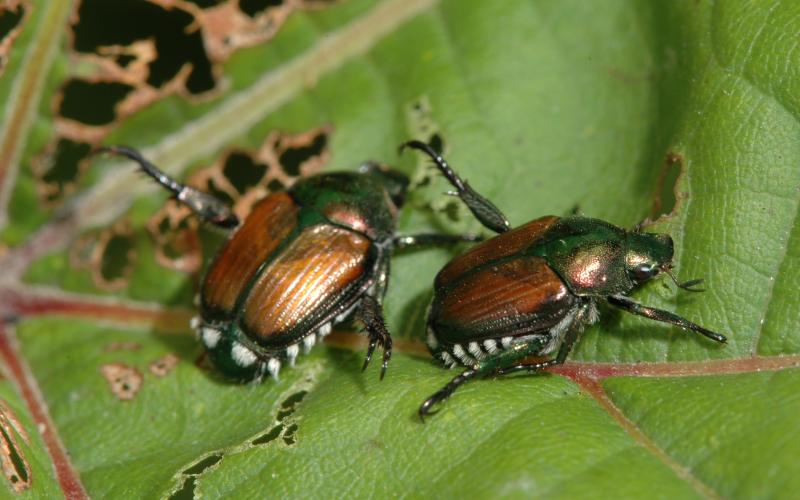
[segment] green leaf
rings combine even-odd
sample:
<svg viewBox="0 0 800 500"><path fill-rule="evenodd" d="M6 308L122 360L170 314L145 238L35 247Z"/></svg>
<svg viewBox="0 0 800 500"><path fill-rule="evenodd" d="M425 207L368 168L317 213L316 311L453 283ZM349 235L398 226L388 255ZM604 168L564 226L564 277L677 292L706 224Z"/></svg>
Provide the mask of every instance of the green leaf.
<svg viewBox="0 0 800 500"><path fill-rule="evenodd" d="M30 496L87 495L94 497L311 496L789 497L800 485L796 458L800 449L795 417L800 409L800 228L800 98L799 5L789 2L602 1L354 0L301 4L275 21L275 36L212 58L215 90L195 94L177 78L167 90L139 81L130 92L158 92L145 107L129 102L111 109L115 121L91 130L58 116L63 84L70 79L110 79L101 61L73 50L73 23L82 21L80 3L34 1L9 51L0 81L0 269L0 311L5 369L0 394L33 439L20 448L31 464ZM412 153L397 157L397 145L410 138L442 139L448 161L517 225L543 215L579 211L625 227L660 216L647 230L671 233L676 242L676 272L682 280L702 277L708 292L691 295L653 283L634 294L637 301L668 309L729 337L724 347L677 329L603 308L601 322L586 331L566 365L546 374L471 382L422 425L415 414L420 403L457 374L433 363L423 349L424 317L434 275L456 252L434 250L396 255L384 309L397 346L386 379L379 382L377 367L360 372L365 347L356 334L342 331L273 381L244 386L226 381L207 368L188 325L199 274L164 268L149 225L167 198L126 163L95 158L69 171L59 140L85 141L75 152L102 143L129 143L177 177L200 173L232 152L278 151L269 137L289 138L329 125L325 168L355 169L366 158L396 165L420 181L428 176L425 160ZM480 230L464 208L444 194L446 182L435 178L416 189L401 215L402 232ZM62 169L63 192L47 202L44 176L51 156ZM52 434L40 437L35 423L39 410L52 422ZM206 258L221 238L200 232ZM190 5L215 2L182 2L186 19L202 15ZM212 47L209 25L199 24L204 46ZM157 36L192 37L194 31L181 29ZM82 105L101 107L101 91ZM7 480L0 494L15 496Z"/></svg>

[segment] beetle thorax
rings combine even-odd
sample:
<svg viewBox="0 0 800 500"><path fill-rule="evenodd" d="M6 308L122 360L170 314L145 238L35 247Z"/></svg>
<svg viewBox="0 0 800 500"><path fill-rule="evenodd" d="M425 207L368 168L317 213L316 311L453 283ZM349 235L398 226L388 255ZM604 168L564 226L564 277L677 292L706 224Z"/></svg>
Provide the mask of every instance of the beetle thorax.
<svg viewBox="0 0 800 500"><path fill-rule="evenodd" d="M530 247L526 250L526 254L544 257L550 266L559 276L574 295L586 297L602 297L618 293L625 293L631 289L633 284L627 275L624 258L626 231L601 220L575 216L559 219Z"/></svg>
<svg viewBox="0 0 800 500"><path fill-rule="evenodd" d="M298 204L306 209L312 214L318 214L331 223L352 229L366 235L372 240L382 240L389 237L393 234L396 222L396 210L383 184L371 176L362 174L337 172L325 175L307 178L295 184L290 191Z"/></svg>
<svg viewBox="0 0 800 500"><path fill-rule="evenodd" d="M557 259L554 266L574 294L581 296L605 296L629 291L633 286L626 273L624 263L624 252L618 241L588 241L578 246L564 258Z"/></svg>

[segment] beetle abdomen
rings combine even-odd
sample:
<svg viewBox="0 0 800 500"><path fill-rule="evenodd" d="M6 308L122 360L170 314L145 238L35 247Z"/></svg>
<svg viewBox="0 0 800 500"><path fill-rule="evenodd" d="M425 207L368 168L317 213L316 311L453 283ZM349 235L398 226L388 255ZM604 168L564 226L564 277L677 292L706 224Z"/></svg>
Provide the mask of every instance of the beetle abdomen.
<svg viewBox="0 0 800 500"><path fill-rule="evenodd" d="M239 297L246 289L256 271L296 227L299 208L286 192L278 192L270 195L255 205L252 211L243 224L231 237L217 255L205 278L202 290L202 294L204 316L210 316L210 319L226 319L231 317Z"/></svg>
<svg viewBox="0 0 800 500"><path fill-rule="evenodd" d="M510 335L517 336L546 331L555 326L573 306L574 298L557 274L549 267L544 259L536 257L522 257L485 266L475 272L469 273L452 286L436 294L429 322L439 341L445 344L456 344Z"/></svg>
<svg viewBox="0 0 800 500"><path fill-rule="evenodd" d="M560 219L555 216L546 216L535 220L476 245L463 254L455 258L438 273L435 280L435 285L437 289L448 286L455 280L471 270L488 262L493 261L516 254L523 249L528 247L538 239L554 224Z"/></svg>
<svg viewBox="0 0 800 500"><path fill-rule="evenodd" d="M265 267L253 285L243 306L242 328L252 338L265 347L285 345L296 337L302 336L337 312L334 308L346 307L352 304L368 284L369 272L375 261L375 250L369 239L365 236L343 228L325 224L307 227Z"/></svg>

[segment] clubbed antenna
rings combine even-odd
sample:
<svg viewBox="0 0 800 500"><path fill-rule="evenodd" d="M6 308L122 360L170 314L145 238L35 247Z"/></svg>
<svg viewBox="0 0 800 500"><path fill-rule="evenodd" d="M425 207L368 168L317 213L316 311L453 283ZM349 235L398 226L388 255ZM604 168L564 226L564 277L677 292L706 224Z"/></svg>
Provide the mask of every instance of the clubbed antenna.
<svg viewBox="0 0 800 500"><path fill-rule="evenodd" d="M671 278L678 288L686 291L693 292L703 292L706 290L703 288L694 288L695 286L703 283L705 281L702 279L694 279L683 282L684 283L679 282L677 278L671 270L667 268L668 269L664 269L665 273Z"/></svg>

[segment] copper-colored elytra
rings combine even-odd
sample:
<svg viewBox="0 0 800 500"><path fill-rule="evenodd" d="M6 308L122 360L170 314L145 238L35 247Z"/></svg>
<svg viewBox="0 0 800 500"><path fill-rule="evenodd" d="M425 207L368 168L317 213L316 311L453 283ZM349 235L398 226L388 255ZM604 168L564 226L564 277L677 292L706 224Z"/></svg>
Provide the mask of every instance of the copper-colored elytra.
<svg viewBox="0 0 800 500"><path fill-rule="evenodd" d="M370 241L363 236L349 230L324 224L305 229L262 273L253 287L244 307L244 325L248 332L264 338L286 332L322 305L326 299L337 296L341 291L364 275Z"/></svg>
<svg viewBox="0 0 800 500"><path fill-rule="evenodd" d="M298 207L286 192L278 192L270 195L258 203L242 225L234 234L218 254L205 279L203 290L204 307L230 314L234 307L238 298L258 268L290 233L296 227Z"/></svg>
<svg viewBox="0 0 800 500"><path fill-rule="evenodd" d="M462 255L455 258L445 267L439 273L436 278L435 287L448 286L452 280L488 261L494 260L513 255L534 242L550 227L560 219L555 216L546 216L532 221L477 245L473 247Z"/></svg>
<svg viewBox="0 0 800 500"><path fill-rule="evenodd" d="M442 322L462 325L463 329L472 324L522 315L545 314L552 309L561 307L563 299L568 296L568 291L562 281L542 257L526 257L487 267L473 274L450 290L443 298L437 319Z"/></svg>

